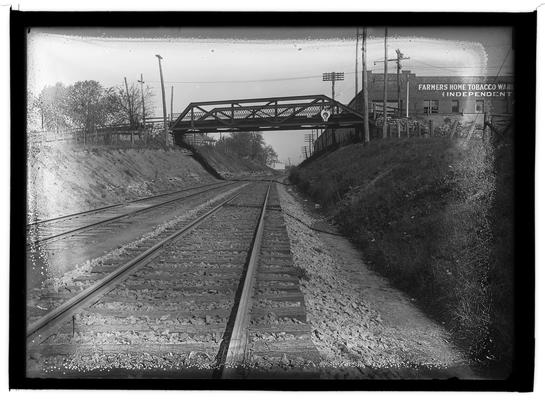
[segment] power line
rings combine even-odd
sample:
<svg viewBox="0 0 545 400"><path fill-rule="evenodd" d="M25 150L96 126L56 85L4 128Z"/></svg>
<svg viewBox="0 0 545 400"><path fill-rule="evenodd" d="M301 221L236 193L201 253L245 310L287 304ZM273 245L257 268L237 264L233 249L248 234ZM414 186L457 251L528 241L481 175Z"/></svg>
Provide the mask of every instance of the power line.
<svg viewBox="0 0 545 400"><path fill-rule="evenodd" d="M416 60L412 60L414 62L431 67L435 69L443 69L450 70L455 72L459 72L455 70L457 69L487 69L494 70L499 67L497 66L466 66L468 65L460 66L439 66ZM421 67L415 66L417 67L415 68L423 68Z"/></svg>
<svg viewBox="0 0 545 400"><path fill-rule="evenodd" d="M168 83L181 84L206 84L229 83L241 83L264 82L271 82L291 80L312 79L317 78L321 78L323 75L311 75L307 76L292 77L280 78L261 79L243 80L229 80L207 81L164 81ZM149 82L153 82L157 83L158 81L147 81Z"/></svg>
<svg viewBox="0 0 545 400"><path fill-rule="evenodd" d="M245 83L268 82L290 81L295 80L300 80L321 78L323 75L310 75L306 76L302 76L278 78L262 79L236 80L226 80L204 81L165 81L165 83L174 84L214 84ZM450 70L454 72L460 72L455 69L485 69L489 70L496 69L500 66L455 66L451 67L443 66L438 66L416 61L417 62L429 66L430 68L415 66L415 68L422 69L431 69ZM345 75L352 75L356 73L353 71L351 72L345 72ZM159 83L160 81L149 80L148 83ZM370 71L378 71L378 69L374 68Z"/></svg>
<svg viewBox="0 0 545 400"><path fill-rule="evenodd" d="M506 61L511 51L511 48L509 48L503 61L500 67L496 76L495 81L496 82Z"/></svg>

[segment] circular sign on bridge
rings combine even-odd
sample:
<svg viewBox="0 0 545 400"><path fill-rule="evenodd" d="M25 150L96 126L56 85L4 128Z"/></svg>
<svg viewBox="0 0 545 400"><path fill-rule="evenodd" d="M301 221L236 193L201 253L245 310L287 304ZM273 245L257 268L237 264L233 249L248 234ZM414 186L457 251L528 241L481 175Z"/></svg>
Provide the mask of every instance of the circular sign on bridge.
<svg viewBox="0 0 545 400"><path fill-rule="evenodd" d="M328 120L331 115L331 111L329 109L325 109L321 111L321 116L324 122L327 122Z"/></svg>

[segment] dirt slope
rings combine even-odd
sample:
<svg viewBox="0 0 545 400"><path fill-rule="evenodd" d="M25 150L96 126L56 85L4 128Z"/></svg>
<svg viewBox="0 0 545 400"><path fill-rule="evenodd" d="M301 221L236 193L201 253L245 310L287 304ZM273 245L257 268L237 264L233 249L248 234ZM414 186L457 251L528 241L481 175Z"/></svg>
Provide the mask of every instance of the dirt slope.
<svg viewBox="0 0 545 400"><path fill-rule="evenodd" d="M163 150L159 149L96 149L88 150L65 146L31 146L28 153L27 166L27 214L29 222L34 220L55 217L123 201L174 190L184 187L216 181L188 152L180 149Z"/></svg>

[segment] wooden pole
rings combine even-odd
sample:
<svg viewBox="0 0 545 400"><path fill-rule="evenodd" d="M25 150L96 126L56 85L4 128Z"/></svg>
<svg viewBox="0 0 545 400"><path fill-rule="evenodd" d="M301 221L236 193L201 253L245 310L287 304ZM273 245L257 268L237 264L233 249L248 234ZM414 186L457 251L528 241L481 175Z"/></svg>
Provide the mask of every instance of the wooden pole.
<svg viewBox="0 0 545 400"><path fill-rule="evenodd" d="M409 75L407 75L406 90L406 116L408 119L409 115L409 89L410 91L409 82Z"/></svg>
<svg viewBox="0 0 545 400"><path fill-rule="evenodd" d="M356 48L355 67L355 96L354 100L356 101L357 100L358 90L358 65L359 45L359 27L357 27L356 30Z"/></svg>
<svg viewBox="0 0 545 400"><path fill-rule="evenodd" d="M128 85L126 77L124 77L124 80L126 88L128 105L129 122L129 126L132 127L133 118L132 115L132 110L130 97L129 92Z"/></svg>
<svg viewBox="0 0 545 400"><path fill-rule="evenodd" d="M397 67L396 71L397 79L397 100L398 106L397 115L400 116L402 115L401 106L401 87L400 80L401 60L401 53L398 48L396 51L397 55Z"/></svg>
<svg viewBox="0 0 545 400"><path fill-rule="evenodd" d="M171 100L170 107L171 105L170 110L170 121L172 124L173 118L173 86L171 86Z"/></svg>
<svg viewBox="0 0 545 400"><path fill-rule="evenodd" d="M145 120L145 108L144 93L143 86L144 82L143 78L143 74L141 74L141 79L138 81L141 85L142 106L142 115L143 127L145 128L146 123Z"/></svg>
<svg viewBox="0 0 545 400"><path fill-rule="evenodd" d="M164 126L165 144L168 148L169 143L168 136L167 111L166 106L165 91L164 84L161 61L162 59L161 55L156 55L157 59L158 58L160 74L161 85L162 95L163 114Z"/></svg>
<svg viewBox="0 0 545 400"><path fill-rule="evenodd" d="M383 126L382 128L383 138L387 138L387 80L388 69L387 46L387 27L385 27L384 48L384 77L383 100Z"/></svg>
<svg viewBox="0 0 545 400"><path fill-rule="evenodd" d="M367 28L364 28L362 38L362 86L364 123L363 129L364 143L369 143L370 140L369 123L368 119L369 115L368 94L367 75L366 59L367 57ZM374 108L372 113L375 113Z"/></svg>

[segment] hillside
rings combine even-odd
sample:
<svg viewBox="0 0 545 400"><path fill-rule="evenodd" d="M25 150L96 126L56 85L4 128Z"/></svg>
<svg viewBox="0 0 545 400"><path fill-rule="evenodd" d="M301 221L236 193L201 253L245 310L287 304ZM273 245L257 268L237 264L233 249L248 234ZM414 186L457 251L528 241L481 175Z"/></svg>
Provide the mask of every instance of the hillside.
<svg viewBox="0 0 545 400"><path fill-rule="evenodd" d="M492 362L506 374L510 365L512 334L512 268L513 237L512 158L508 145L495 149L481 141L454 141L444 138L423 138L419 139L376 140L367 146L356 144L343 147L291 171L290 178L300 189L318 203L338 226L364 253L366 263L416 300L426 312L448 328L470 357L479 362Z"/></svg>
<svg viewBox="0 0 545 400"><path fill-rule="evenodd" d="M169 191L183 187L214 182L215 180L187 151L178 149L165 150L157 149L118 149L96 148L90 150L66 146L30 146L27 164L28 205L27 212L29 221L54 217Z"/></svg>

